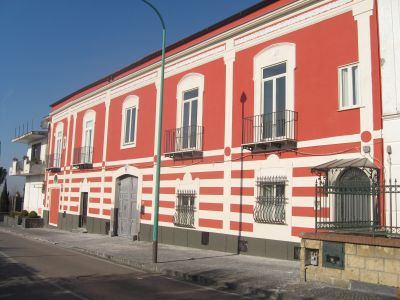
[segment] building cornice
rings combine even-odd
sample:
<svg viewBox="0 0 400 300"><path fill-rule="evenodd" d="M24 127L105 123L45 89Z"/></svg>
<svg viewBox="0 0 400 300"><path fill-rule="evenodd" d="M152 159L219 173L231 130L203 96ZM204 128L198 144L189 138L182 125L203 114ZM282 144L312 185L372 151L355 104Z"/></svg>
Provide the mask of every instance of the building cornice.
<svg viewBox="0 0 400 300"><path fill-rule="evenodd" d="M195 53L217 45L243 33L254 29L269 22L279 19L301 9L311 6L317 3L327 3L332 1L330 0L299 0L271 11L264 15L246 22L236 27L230 29L217 35L181 51L170 56L166 57L166 69L168 74L169 65L173 63L179 63L178 60ZM161 66L161 62L158 61L109 83L66 104L55 110L50 112L50 116L57 114L74 105L80 102L93 97L113 88L137 77L144 76L148 73L155 71ZM104 78L113 77L110 75Z"/></svg>

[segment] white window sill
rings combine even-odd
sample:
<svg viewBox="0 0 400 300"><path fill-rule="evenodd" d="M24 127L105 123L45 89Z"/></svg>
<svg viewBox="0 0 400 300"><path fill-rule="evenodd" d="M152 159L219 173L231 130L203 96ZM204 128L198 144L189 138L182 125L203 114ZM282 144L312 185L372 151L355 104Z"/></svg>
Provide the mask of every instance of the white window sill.
<svg viewBox="0 0 400 300"><path fill-rule="evenodd" d="M124 144L120 145L120 149L121 149L135 148L136 147L136 143L132 143L128 144Z"/></svg>
<svg viewBox="0 0 400 300"><path fill-rule="evenodd" d="M355 106L341 107L337 110L340 112L341 111L346 111L355 109L359 109L365 107L362 105L353 105Z"/></svg>

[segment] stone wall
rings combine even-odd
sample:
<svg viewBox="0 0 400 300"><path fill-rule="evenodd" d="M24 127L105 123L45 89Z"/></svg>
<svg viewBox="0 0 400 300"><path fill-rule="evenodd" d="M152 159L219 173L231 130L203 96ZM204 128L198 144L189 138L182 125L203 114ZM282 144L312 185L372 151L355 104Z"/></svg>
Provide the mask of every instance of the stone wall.
<svg viewBox="0 0 400 300"><path fill-rule="evenodd" d="M372 237L331 234L304 234L301 244L301 276L303 280L312 281L320 281L347 288L354 282L362 282L382 285L400 288L400 239L376 238ZM324 259L326 260L327 253L323 253L323 245L328 242L339 244L343 243L343 267L332 267L323 266ZM318 267L307 263L307 250L309 254L310 249L318 250Z"/></svg>

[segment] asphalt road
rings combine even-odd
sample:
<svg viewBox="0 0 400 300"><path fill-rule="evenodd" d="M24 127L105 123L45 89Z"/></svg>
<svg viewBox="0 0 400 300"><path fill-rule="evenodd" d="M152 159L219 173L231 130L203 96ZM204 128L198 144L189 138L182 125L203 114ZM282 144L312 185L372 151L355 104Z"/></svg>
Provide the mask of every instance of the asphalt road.
<svg viewBox="0 0 400 300"><path fill-rule="evenodd" d="M123 266L56 246L26 239L18 236L0 232L0 300L5 299L83 299L172 299L176 300L183 299L247 299L236 295L222 292L208 288L170 279L162 275L149 273Z"/></svg>

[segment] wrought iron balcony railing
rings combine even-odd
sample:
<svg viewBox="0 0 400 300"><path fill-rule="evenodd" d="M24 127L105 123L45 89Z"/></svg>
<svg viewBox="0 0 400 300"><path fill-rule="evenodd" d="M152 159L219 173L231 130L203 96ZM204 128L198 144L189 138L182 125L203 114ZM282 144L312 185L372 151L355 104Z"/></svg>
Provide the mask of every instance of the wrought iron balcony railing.
<svg viewBox="0 0 400 300"><path fill-rule="evenodd" d="M75 166L81 168L90 168L92 167L93 153L93 147L85 146L86 147L75 148L74 151L73 162L73 166Z"/></svg>
<svg viewBox="0 0 400 300"><path fill-rule="evenodd" d="M197 157L202 155L203 139L203 126L199 126L188 126L167 130L165 133L165 156L175 158L186 158Z"/></svg>
<svg viewBox="0 0 400 300"><path fill-rule="evenodd" d="M52 154L49 154L47 157L47 169L51 171L55 171L55 172L60 170L61 168L61 153L56 153Z"/></svg>
<svg viewBox="0 0 400 300"><path fill-rule="evenodd" d="M259 151L272 151L284 148L296 148L296 140L297 112L287 110L259 115L243 118L243 139L242 144L243 148L250 150L254 152Z"/></svg>
<svg viewBox="0 0 400 300"><path fill-rule="evenodd" d="M192 228L194 227L194 223L195 217L194 218L195 211L195 207L191 205L179 205L176 207L176 211L174 215L174 219L173 222L175 226Z"/></svg>

